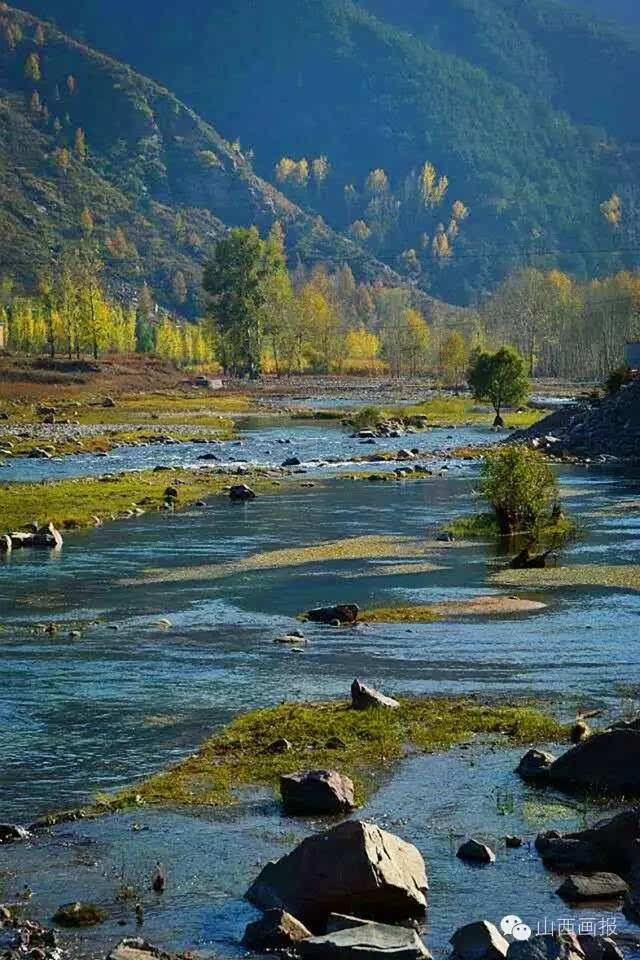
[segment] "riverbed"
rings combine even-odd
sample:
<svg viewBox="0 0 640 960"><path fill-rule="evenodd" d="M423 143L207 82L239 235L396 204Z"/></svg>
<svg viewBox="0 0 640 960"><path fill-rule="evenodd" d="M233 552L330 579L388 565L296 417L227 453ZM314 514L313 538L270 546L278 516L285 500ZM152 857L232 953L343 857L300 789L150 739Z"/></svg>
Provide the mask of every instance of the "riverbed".
<svg viewBox="0 0 640 960"><path fill-rule="evenodd" d="M487 586L487 575L502 561L492 544L433 544L428 572L415 557L323 560L301 566L244 567L238 561L260 553L366 536L432 539L443 522L479 507L473 499L476 466L443 460L447 472L418 480L378 484L341 478L321 462L377 449L361 445L332 424L246 424L242 446L221 445L227 463L274 463L296 455L316 485L303 489L304 475L247 505L232 505L223 497L212 498L205 509L146 515L67 537L61 554L17 553L0 567L0 650L3 668L0 732L4 746L0 820L26 822L47 811L73 806L142 777L186 755L236 712L283 701L345 696L355 675L392 693L463 694L541 698L568 720L580 709L601 707L608 718L632 712L638 707L640 590L572 587L522 593L547 605L537 612L500 619L458 617L449 622L363 626L353 630L304 625L307 644L295 651L272 641L299 624L295 617L312 606L339 601L373 607L452 600L500 590ZM116 904L117 886L128 881L145 890L145 937L163 946L236 957L244 923L255 915L241 896L265 859L282 854L319 823L282 819L272 796L261 792L224 811L147 811L57 827L51 836L0 850L0 875L8 898L27 881L33 889L32 913L46 918L60 902L82 896L108 905L110 922L83 936L75 949L84 956L135 930L130 904ZM532 848L506 852L500 838L511 832L532 839L539 828L573 826L600 813L575 801L525 787L513 774L518 752L480 744L439 756L413 756L387 774L363 814L416 843L427 858L432 888L427 944L442 953L451 934L462 922L517 912L535 927L538 920L577 915L552 894L559 881L544 870ZM564 508L579 519L584 533L565 551L568 564L640 563L640 515L605 512L640 495L640 475L610 464L559 468ZM160 462L197 464L202 445L123 449L98 462L98 470L147 466ZM433 431L378 445L381 450L407 445L437 451L496 438L486 430ZM498 843L498 863L482 872L455 859L456 838L474 833ZM53 468L80 472L91 457L48 461L14 461L12 468L34 471L28 478L49 479ZM154 860L161 858L170 876L166 893L160 900L146 890ZM41 631L50 621L61 626L55 635Z"/></svg>

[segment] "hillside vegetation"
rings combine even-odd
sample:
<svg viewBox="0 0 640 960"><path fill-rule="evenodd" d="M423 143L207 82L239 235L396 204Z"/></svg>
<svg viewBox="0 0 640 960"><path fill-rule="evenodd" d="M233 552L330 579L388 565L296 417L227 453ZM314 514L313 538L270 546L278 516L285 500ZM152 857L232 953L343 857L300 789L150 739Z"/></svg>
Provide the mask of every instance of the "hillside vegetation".
<svg viewBox="0 0 640 960"><path fill-rule="evenodd" d="M82 31L94 43L115 53L168 85L228 136L255 150L255 166L263 177L278 177L281 188L297 204L351 235L377 257L438 296L459 303L470 303L519 265L558 266L584 276L636 265L635 236L630 224L637 203L639 180L636 153L638 119L631 97L640 77L640 45L613 27L597 23L580 11L550 0L410 0L402 5L385 0L275 0L271 4L250 0L215 5L194 0L176 26L176 8L166 0L140 0L134 7L122 0L106 4L100 0L30 0L30 6ZM439 201L420 187L428 163L448 182ZM613 224L602 215L601 205L614 194L622 200L622 214ZM457 200L467 211L463 223L452 210Z"/></svg>
<svg viewBox="0 0 640 960"><path fill-rule="evenodd" d="M74 240L89 226L106 262L106 275L110 288L136 290L147 280L159 302L190 317L199 313L203 256L228 225L258 225L266 230L277 220L283 224L290 258L312 264L320 260L336 267L349 262L357 277L393 279L393 274L351 241L338 236L253 173L249 159L165 89L33 17L0 4L0 260L3 272L24 288L32 288L56 268L66 243Z"/></svg>

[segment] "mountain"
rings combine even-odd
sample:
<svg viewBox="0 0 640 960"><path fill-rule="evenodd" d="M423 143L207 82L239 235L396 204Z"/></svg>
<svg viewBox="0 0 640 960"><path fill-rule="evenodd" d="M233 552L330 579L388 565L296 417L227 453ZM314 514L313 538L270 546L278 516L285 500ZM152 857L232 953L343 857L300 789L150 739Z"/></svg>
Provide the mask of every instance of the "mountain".
<svg viewBox="0 0 640 960"><path fill-rule="evenodd" d="M604 20L615 21L635 27L640 29L640 9L636 0L564 0L569 4L586 12L599 17Z"/></svg>
<svg viewBox="0 0 640 960"><path fill-rule="evenodd" d="M264 232L277 220L282 221L292 262L350 264L357 276L399 281L394 274L351 241L337 235L312 214L303 211L253 172L249 158L164 88L31 16L0 4L0 261L2 273L12 275L23 287L32 287L57 261L66 242L77 238L82 227L92 229L105 252L107 280L112 287L136 288L148 280L158 301L192 316L198 312L202 263L206 250L229 225L258 225ZM176 279L180 272L185 276L188 294Z"/></svg>
<svg viewBox="0 0 640 960"><path fill-rule="evenodd" d="M237 139L255 151L256 170L271 180L278 160L326 157L331 170L320 191L301 188L296 175L281 188L308 212L317 211L337 230L345 230L353 220L371 253L398 269L403 262L416 281L439 296L462 304L473 300L522 263L556 265L585 276L638 262L633 248L625 257L611 254L616 246L634 247L622 229L613 232L599 208L615 191L622 199L624 212L635 208L640 181L637 146L640 121L632 97L640 79L640 44L623 33L555 0L362 0L191 0L179 9L166 0L26 0L31 9L50 15L170 87L230 139ZM417 177L427 160L449 179L446 203L418 212ZM383 168L392 186L384 204L364 187L369 171ZM433 251L449 227L455 236L452 256L434 258ZM451 223L450 202L460 199L470 214L464 223Z"/></svg>

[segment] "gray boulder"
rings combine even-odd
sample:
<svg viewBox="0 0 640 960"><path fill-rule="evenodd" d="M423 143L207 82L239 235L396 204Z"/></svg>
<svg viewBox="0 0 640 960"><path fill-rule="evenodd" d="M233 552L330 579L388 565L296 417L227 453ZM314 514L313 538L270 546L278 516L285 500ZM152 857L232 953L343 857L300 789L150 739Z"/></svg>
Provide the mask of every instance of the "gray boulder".
<svg viewBox="0 0 640 960"><path fill-rule="evenodd" d="M106 960L170 960L171 955L164 952L158 948L141 938L124 938L108 955Z"/></svg>
<svg viewBox="0 0 640 960"><path fill-rule="evenodd" d="M52 522L48 523L38 528L33 537L33 545L38 547L57 548L62 547L63 543L63 538Z"/></svg>
<svg viewBox="0 0 640 960"><path fill-rule="evenodd" d="M487 921L479 921L464 926L458 929L450 940L455 957L461 960L500 960L506 956L509 946L508 942L494 925Z"/></svg>
<svg viewBox="0 0 640 960"><path fill-rule="evenodd" d="M370 823L350 820L326 832L308 837L286 856L265 866L246 894L247 899L262 909L281 908L292 914L313 930L321 929L330 913L348 913L365 918L392 922L425 915L428 885L424 861L419 851L412 845Z"/></svg>
<svg viewBox="0 0 640 960"><path fill-rule="evenodd" d="M260 952L286 950L295 947L312 936L311 932L292 915L280 909L271 909L266 912L263 917L247 926L242 943L250 949Z"/></svg>
<svg viewBox="0 0 640 960"><path fill-rule="evenodd" d="M515 940L510 943L507 955L507 960L584 960L585 956L576 934L562 932L560 933L536 935L527 940Z"/></svg>
<svg viewBox="0 0 640 960"><path fill-rule="evenodd" d="M592 871L602 871L613 872L623 876L627 875L638 860L637 843L640 838L640 808L636 807L599 822L587 830L560 835L555 831L540 834L536 840L536 847L545 863L550 866L562 870L576 868Z"/></svg>
<svg viewBox="0 0 640 960"><path fill-rule="evenodd" d="M530 749L522 758L516 770L523 780L530 782L542 782L546 780L548 771L556 759L551 753L534 749Z"/></svg>
<svg viewBox="0 0 640 960"><path fill-rule="evenodd" d="M302 773L297 773L281 776L280 785L283 804L286 811L290 813L316 815L335 815L349 812L355 808L354 787L352 780L334 770L315 770Z"/></svg>
<svg viewBox="0 0 640 960"><path fill-rule="evenodd" d="M613 899L624 896L628 891L628 884L616 874L607 872L600 872L588 875L569 875L556 892L560 896L571 903L581 901L604 899Z"/></svg>
<svg viewBox="0 0 640 960"><path fill-rule="evenodd" d="M614 940L608 937L583 934L579 934L578 939L579 943L585 955L586 960L623 960L624 954Z"/></svg>
<svg viewBox="0 0 640 960"><path fill-rule="evenodd" d="M352 684L351 688L352 704L353 709L359 710L363 710L380 707L388 709L397 709L400 705L398 701L383 694L374 688L366 686L357 679Z"/></svg>
<svg viewBox="0 0 640 960"><path fill-rule="evenodd" d="M594 734L568 751L553 762L546 773L547 781L562 788L596 791L620 794L640 794L640 732L633 728L617 728Z"/></svg>
<svg viewBox="0 0 640 960"><path fill-rule="evenodd" d="M301 957L316 960L375 960L380 957L391 957L397 960L423 960L431 955L414 929L371 922L365 922L304 941L300 946Z"/></svg>
<svg viewBox="0 0 640 960"><path fill-rule="evenodd" d="M359 614L359 607L355 604L339 604L334 606L315 608L307 612L306 616L309 621L326 624L330 624L336 621L343 623L355 623Z"/></svg>
<svg viewBox="0 0 640 960"><path fill-rule="evenodd" d="M5 823L0 823L0 844L3 844L26 839L29 837L29 832L23 827L18 825Z"/></svg>
<svg viewBox="0 0 640 960"><path fill-rule="evenodd" d="M246 484L238 484L231 487L229 494L230 499L237 502L254 500L256 496L255 492Z"/></svg>
<svg viewBox="0 0 640 960"><path fill-rule="evenodd" d="M87 927L96 925L102 923L106 918L106 913L100 908L94 904L79 902L74 902L65 904L58 908L53 917L54 922L62 926L71 927Z"/></svg>
<svg viewBox="0 0 640 960"><path fill-rule="evenodd" d="M463 860L484 864L487 864L495 862L496 857L494 852L486 845L472 838L467 841L460 846L457 852L457 857Z"/></svg>
<svg viewBox="0 0 640 960"><path fill-rule="evenodd" d="M12 548L12 541L10 536L6 535L0 535L0 554L6 554L11 552Z"/></svg>

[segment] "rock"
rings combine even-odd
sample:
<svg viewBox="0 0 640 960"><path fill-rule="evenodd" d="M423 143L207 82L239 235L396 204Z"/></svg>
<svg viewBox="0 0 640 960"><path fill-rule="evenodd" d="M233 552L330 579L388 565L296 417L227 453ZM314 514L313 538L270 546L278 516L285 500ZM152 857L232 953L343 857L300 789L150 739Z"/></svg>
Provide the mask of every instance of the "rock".
<svg viewBox="0 0 640 960"><path fill-rule="evenodd" d="M281 465L286 468L289 467L300 466L302 462L299 458L294 456L286 459Z"/></svg>
<svg viewBox="0 0 640 960"><path fill-rule="evenodd" d="M198 461L217 461L218 457L212 453L206 453L197 457Z"/></svg>
<svg viewBox="0 0 640 960"><path fill-rule="evenodd" d="M570 738L572 743L577 744L583 741L590 735L591 731L586 722L579 720L571 727Z"/></svg>
<svg viewBox="0 0 640 960"><path fill-rule="evenodd" d="M507 835L505 838L505 844L507 848L514 849L522 847L523 843L523 839L517 836Z"/></svg>
<svg viewBox="0 0 640 960"><path fill-rule="evenodd" d="M640 808L635 807L610 818L599 822L592 827L583 831L561 835L554 831L540 834L536 840L536 846L545 864L561 870L582 869L593 871L606 871L625 876L634 865L637 859L637 843L640 839Z"/></svg>
<svg viewBox="0 0 640 960"><path fill-rule="evenodd" d="M38 547L59 548L63 546L63 538L52 522L49 522L38 529L33 538L33 545Z"/></svg>
<svg viewBox="0 0 640 960"><path fill-rule="evenodd" d="M555 756L549 753L535 749L530 749L522 758L516 770L523 780L530 782L544 782L547 778L548 771L555 760Z"/></svg>
<svg viewBox="0 0 640 960"><path fill-rule="evenodd" d="M570 789L585 789L622 795L640 794L640 732L630 728L622 729L618 728L594 734L556 759L547 772L547 779L551 784Z"/></svg>
<svg viewBox="0 0 640 960"><path fill-rule="evenodd" d="M305 642L305 639L291 633L291 635L286 635L279 637L274 640L275 643L283 644L296 645Z"/></svg>
<svg viewBox="0 0 640 960"><path fill-rule="evenodd" d="M587 960L623 960L624 955L612 938L585 934L578 934L578 940L580 945Z"/></svg>
<svg viewBox="0 0 640 960"><path fill-rule="evenodd" d="M284 950L295 947L312 936L311 932L292 915L280 909L269 909L263 917L247 926L243 938L242 943L250 949L259 952Z"/></svg>
<svg viewBox="0 0 640 960"><path fill-rule="evenodd" d="M0 554L6 554L11 552L12 548L12 541L10 536L6 535L0 535Z"/></svg>
<svg viewBox="0 0 640 960"><path fill-rule="evenodd" d="M275 740L266 747L266 752L272 754L279 754L289 752L292 748L291 742L282 737Z"/></svg>
<svg viewBox="0 0 640 960"><path fill-rule="evenodd" d="M487 921L478 921L464 926L458 929L450 940L453 950L454 956L460 960L499 960L506 956L509 945L507 941L493 924Z"/></svg>
<svg viewBox="0 0 640 960"><path fill-rule="evenodd" d="M401 461L406 460L411 460L415 458L415 454L411 451L406 449L400 449L396 455L396 459Z"/></svg>
<svg viewBox="0 0 640 960"><path fill-rule="evenodd" d="M124 938L108 955L106 960L151 960L151 958L156 958L156 960L171 960L171 955L165 953L141 938Z"/></svg>
<svg viewBox="0 0 640 960"><path fill-rule="evenodd" d="M334 621L341 623L355 623L359 614L359 607L355 604L339 604L334 606L317 608L311 610L307 612L306 616L308 620L319 623L330 624Z"/></svg>
<svg viewBox="0 0 640 960"><path fill-rule="evenodd" d="M584 960L584 954L577 937L573 933L563 932L560 933L537 935L525 940L515 940L510 943L507 955L507 960Z"/></svg>
<svg viewBox="0 0 640 960"><path fill-rule="evenodd" d="M592 874L588 876L578 875L569 875L556 892L561 897L571 903L584 900L607 899L613 899L624 896L628 891L628 884L616 874L612 873L601 872Z"/></svg>
<svg viewBox="0 0 640 960"><path fill-rule="evenodd" d="M113 398L107 395L104 399L102 404L103 408L115 408L116 404Z"/></svg>
<svg viewBox="0 0 640 960"><path fill-rule="evenodd" d="M96 925L103 922L106 918L106 913L95 905L90 903L76 902L61 905L53 917L54 922L62 926L75 927L84 927Z"/></svg>
<svg viewBox="0 0 640 960"><path fill-rule="evenodd" d="M316 770L280 776L280 786L283 804L286 811L290 813L317 815L335 815L351 811L355 808L354 787L352 780L336 771Z"/></svg>
<svg viewBox="0 0 640 960"><path fill-rule="evenodd" d="M300 953L303 958L323 960L373 960L380 957L388 956L400 960L420 960L431 956L415 930L409 928L369 922L349 927L304 941L300 945Z"/></svg>
<svg viewBox="0 0 640 960"><path fill-rule="evenodd" d="M232 501L248 501L256 499L256 494L250 487L245 484L238 484L233 486L232 486L229 492L229 496Z"/></svg>
<svg viewBox="0 0 640 960"><path fill-rule="evenodd" d="M362 683L357 679L351 684L352 708L358 710L362 710L380 707L388 709L397 709L400 705L398 701L383 694L379 691Z"/></svg>
<svg viewBox="0 0 640 960"><path fill-rule="evenodd" d="M461 845L457 852L457 857L464 860L486 864L495 862L495 853L486 845L472 838Z"/></svg>
<svg viewBox="0 0 640 960"><path fill-rule="evenodd" d="M176 487L172 486L168 486L164 492L164 496L165 500L175 500L179 498L179 493Z"/></svg>
<svg viewBox="0 0 640 960"><path fill-rule="evenodd" d="M29 837L29 833L24 827L17 825L5 823L0 823L0 844L4 844L16 841L24 840Z"/></svg>
<svg viewBox="0 0 640 960"><path fill-rule="evenodd" d="M366 919L395 921L424 916L428 886L424 859L414 846L372 824L359 821L347 821L326 832L309 836L288 855L266 865L247 893L247 899L261 908L283 908L314 930L322 926L331 912L355 913Z"/></svg>

